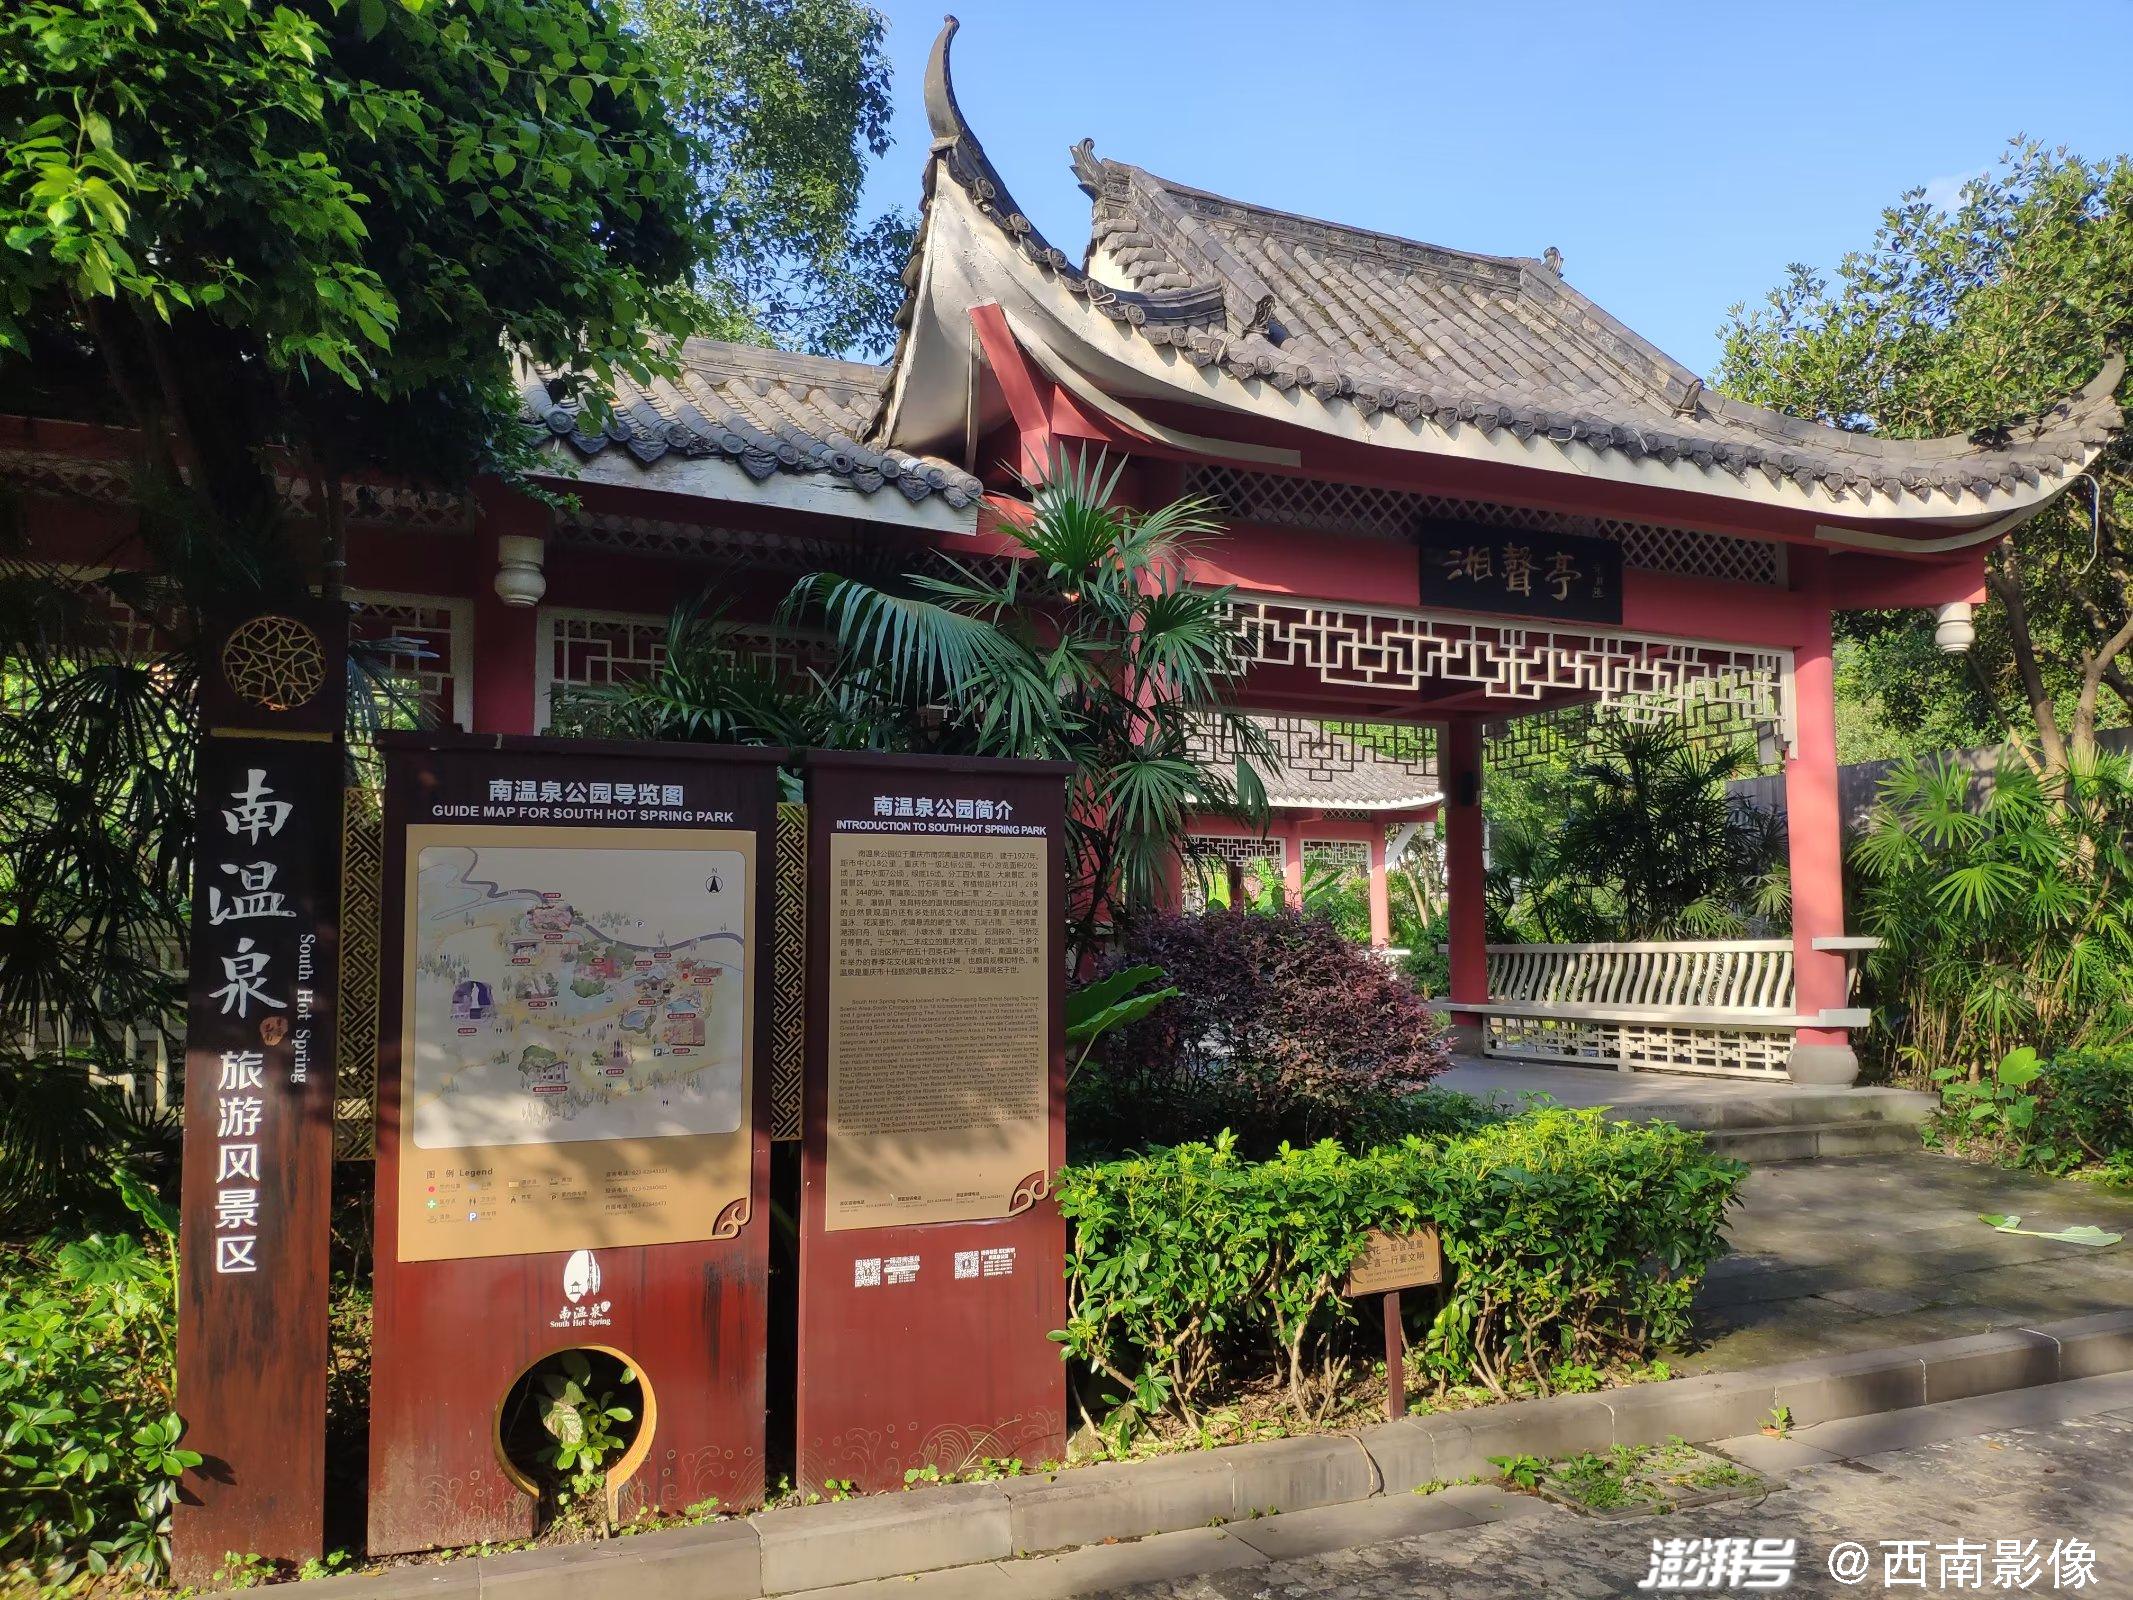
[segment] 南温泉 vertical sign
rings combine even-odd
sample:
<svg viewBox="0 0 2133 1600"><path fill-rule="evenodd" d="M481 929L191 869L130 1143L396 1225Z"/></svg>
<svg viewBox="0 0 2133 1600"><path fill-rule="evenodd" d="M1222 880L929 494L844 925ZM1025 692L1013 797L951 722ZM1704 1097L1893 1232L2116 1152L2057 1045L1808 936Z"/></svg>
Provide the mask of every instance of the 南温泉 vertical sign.
<svg viewBox="0 0 2133 1600"><path fill-rule="evenodd" d="M178 1408L187 1425L182 1444L205 1458L185 1476L173 1522L173 1563L181 1582L210 1577L230 1551L296 1561L323 1553L329 1218L345 678L345 610L304 605L254 615L210 632L202 689L203 736L197 758L198 846L189 965L181 1220Z"/></svg>
<svg viewBox="0 0 2133 1600"><path fill-rule="evenodd" d="M896 1488L912 1468L959 1471L977 1457L1047 1459L1063 1453L1063 1373L1049 1333L1063 1324L1062 1234L1050 1180L1064 1158L1062 1005L1064 764L813 753L809 759L809 1017L803 1167L798 1463L803 1482L852 1481L865 1489Z"/></svg>
<svg viewBox="0 0 2133 1600"><path fill-rule="evenodd" d="M766 882L779 753L521 739L403 736L387 740L384 1016L392 1023L382 1081L371 1485L372 1553L524 1535L536 1510L497 1413L515 1379L548 1352L586 1345L620 1352L640 1375L640 1436L610 1477L637 1504L743 1506L761 1495L768 1139L762 1099L770 895Z"/></svg>

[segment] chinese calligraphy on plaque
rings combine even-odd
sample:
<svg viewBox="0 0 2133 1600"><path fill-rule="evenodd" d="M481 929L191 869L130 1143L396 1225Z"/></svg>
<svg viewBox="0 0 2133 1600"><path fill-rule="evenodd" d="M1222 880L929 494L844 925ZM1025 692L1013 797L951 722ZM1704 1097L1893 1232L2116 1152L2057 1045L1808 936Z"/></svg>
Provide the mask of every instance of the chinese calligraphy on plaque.
<svg viewBox="0 0 2133 1600"><path fill-rule="evenodd" d="M1440 522L1424 527L1420 552L1420 601L1422 605L1537 618L1619 623L1621 619L1622 565L1620 544L1608 539Z"/></svg>

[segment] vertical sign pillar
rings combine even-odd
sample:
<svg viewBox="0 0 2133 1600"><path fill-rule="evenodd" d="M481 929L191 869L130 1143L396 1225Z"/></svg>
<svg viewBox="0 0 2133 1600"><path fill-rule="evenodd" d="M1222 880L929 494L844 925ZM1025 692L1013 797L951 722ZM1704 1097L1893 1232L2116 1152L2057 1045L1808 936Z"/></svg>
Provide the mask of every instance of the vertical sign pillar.
<svg viewBox="0 0 2133 1600"><path fill-rule="evenodd" d="M404 733L380 739L387 756L369 1528L371 1555L525 1537L535 1529L536 1486L513 1457L515 1426L504 1404L520 1376L555 1352L588 1348L618 1355L638 1377L615 1396L634 1413L637 1435L606 1475L612 1505L677 1511L710 1499L738 1511L763 1498L769 1209L768 1040L778 750Z"/></svg>
<svg viewBox="0 0 2133 1600"><path fill-rule="evenodd" d="M293 1562L323 1554L329 1231L346 632L346 610L303 603L212 630L201 690L203 738L197 760L199 854L193 897L184 1093L177 1407L187 1424L182 1444L205 1459L185 1474L173 1520L173 1570L180 1583L207 1581L231 1552Z"/></svg>
<svg viewBox="0 0 2133 1600"><path fill-rule="evenodd" d="M1064 813L1067 764L819 753L809 756L809 968L796 1425L798 1478L810 1490L833 1478L867 1491L901 1488L910 1469L964 1470L980 1458L1060 1459L1065 1451L1064 1367L1048 1335L1065 1324L1064 1233L1050 1186L1064 1159Z"/></svg>

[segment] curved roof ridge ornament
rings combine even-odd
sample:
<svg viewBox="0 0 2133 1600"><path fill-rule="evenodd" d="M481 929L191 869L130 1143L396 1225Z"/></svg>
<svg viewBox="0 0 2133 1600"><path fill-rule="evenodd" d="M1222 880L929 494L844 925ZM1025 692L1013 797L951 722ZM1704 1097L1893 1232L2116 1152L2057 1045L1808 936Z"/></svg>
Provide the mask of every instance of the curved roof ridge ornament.
<svg viewBox="0 0 2133 1600"><path fill-rule="evenodd" d="M951 42L961 26L959 20L953 13L945 15L943 25L930 49L923 83L923 99L936 150L961 138L974 138L955 98L950 63Z"/></svg>
<svg viewBox="0 0 2133 1600"><path fill-rule="evenodd" d="M1094 280L1044 237L1016 202L962 113L954 88L951 55L960 20L948 15L929 52L924 85L924 100L936 159L986 218L1007 235L1023 255L1107 317L1134 326L1160 342L1189 343L1195 332L1223 327L1227 319L1226 299L1219 283L1144 292L1110 287ZM1174 330L1166 342L1163 330Z"/></svg>

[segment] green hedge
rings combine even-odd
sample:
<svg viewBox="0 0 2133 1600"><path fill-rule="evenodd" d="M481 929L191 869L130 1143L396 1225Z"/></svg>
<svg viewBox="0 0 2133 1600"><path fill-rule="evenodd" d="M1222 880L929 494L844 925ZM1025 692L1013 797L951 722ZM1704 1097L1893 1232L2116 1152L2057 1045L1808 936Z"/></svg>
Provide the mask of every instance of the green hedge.
<svg viewBox="0 0 2133 1600"><path fill-rule="evenodd" d="M1431 1373L1447 1384L1478 1382L1499 1393L1522 1377L1548 1392L1559 1367L1643 1358L1688 1332L1690 1305L1704 1269L1725 1250L1721 1226L1747 1169L1707 1151L1700 1135L1665 1124L1610 1123L1595 1112L1545 1109L1443 1139L1414 1138L1356 1155L1329 1141L1257 1163L1237 1157L1227 1138L1064 1171L1058 1193L1071 1228L1069 1324L1054 1337L1145 1415L1165 1410L1190 1422L1226 1395L1277 1378L1300 1418L1323 1418L1347 1377L1354 1312L1337 1291L1368 1229L1436 1224L1452 1282L1422 1348Z"/></svg>

